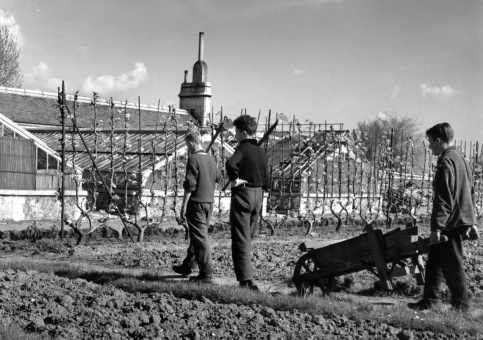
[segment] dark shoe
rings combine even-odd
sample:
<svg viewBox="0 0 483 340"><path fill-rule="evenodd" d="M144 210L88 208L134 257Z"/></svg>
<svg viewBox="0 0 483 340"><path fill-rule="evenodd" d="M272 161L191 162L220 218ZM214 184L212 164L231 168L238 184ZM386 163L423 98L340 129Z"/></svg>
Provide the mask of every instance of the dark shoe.
<svg viewBox="0 0 483 340"><path fill-rule="evenodd" d="M466 227L464 230L464 233L462 237L463 240L477 240L479 239L479 235L478 230L476 225L474 225L470 227Z"/></svg>
<svg viewBox="0 0 483 340"><path fill-rule="evenodd" d="M413 303L409 303L408 302L407 307L413 310L420 311L428 310L432 308L433 306L432 304L424 300L420 300L420 301Z"/></svg>
<svg viewBox="0 0 483 340"><path fill-rule="evenodd" d="M173 271L179 274L185 276L183 277L188 277L192 272L191 268L188 267L184 265L173 265L172 268Z"/></svg>
<svg viewBox="0 0 483 340"><path fill-rule="evenodd" d="M189 278L190 283L191 282L206 283L213 284L214 282L213 276L211 275L197 275L199 276L194 276Z"/></svg>
<svg viewBox="0 0 483 340"><path fill-rule="evenodd" d="M468 240L477 240L479 239L479 235L478 230L476 225L475 225L473 226L472 226L469 232Z"/></svg>
<svg viewBox="0 0 483 340"><path fill-rule="evenodd" d="M246 280L244 281L240 281L240 287L248 289L255 291L259 291L259 289L258 287L253 280Z"/></svg>

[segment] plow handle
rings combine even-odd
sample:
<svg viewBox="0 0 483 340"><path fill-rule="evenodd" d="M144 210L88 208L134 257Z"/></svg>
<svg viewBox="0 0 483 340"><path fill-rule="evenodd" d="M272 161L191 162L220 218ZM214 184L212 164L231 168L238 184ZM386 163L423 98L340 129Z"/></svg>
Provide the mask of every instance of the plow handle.
<svg viewBox="0 0 483 340"><path fill-rule="evenodd" d="M428 253L431 245L429 237L428 238L422 239L418 242L418 252L421 254ZM443 243L448 241L448 237L444 235L441 235L440 238L440 243Z"/></svg>
<svg viewBox="0 0 483 340"><path fill-rule="evenodd" d="M440 235L440 242L436 244L444 243L448 241L448 237L444 235ZM424 240L423 242L428 245L433 245L430 241L429 237L425 239Z"/></svg>

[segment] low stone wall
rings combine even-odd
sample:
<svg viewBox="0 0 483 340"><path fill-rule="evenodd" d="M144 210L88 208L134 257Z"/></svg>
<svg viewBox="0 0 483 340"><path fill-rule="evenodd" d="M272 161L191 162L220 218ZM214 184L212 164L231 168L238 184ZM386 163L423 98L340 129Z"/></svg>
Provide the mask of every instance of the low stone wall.
<svg viewBox="0 0 483 340"><path fill-rule="evenodd" d="M61 205L56 196L56 192L52 190L37 191L27 190L0 190L0 221L51 220L60 220L61 210ZM142 200L148 206L148 215L151 217L163 216L163 205L165 210L165 217L174 217L173 210L173 200L172 193L169 193L165 203L163 196L164 192L157 192L153 200L148 191L143 191ZM220 195L216 190L215 195L215 201L213 205L213 216L227 216L229 212L231 204L231 197L224 194ZM76 197L74 189L65 192L65 213L71 216L75 220L80 216L80 212L76 205ZM82 205L85 205L88 195L88 191L81 191L79 195ZM177 213L179 214L183 197L183 192L178 193L177 208ZM263 203L263 215L267 214L266 213L267 194L265 193ZM139 212L141 217L145 216L145 212L142 208Z"/></svg>
<svg viewBox="0 0 483 340"><path fill-rule="evenodd" d="M56 191L50 190L0 190L0 220L9 221L40 220L51 220L60 219L61 213L61 205L56 196ZM77 218L81 214L76 204L76 193L73 189L65 192L65 213ZM78 195L84 205L87 195L87 191L82 191Z"/></svg>
<svg viewBox="0 0 483 340"><path fill-rule="evenodd" d="M164 216L169 217L174 216L173 211L173 192L168 192L166 202L164 199L164 192L156 190L154 199L152 199L148 190L144 190L142 194L142 201L144 204L149 205L148 210L148 214L150 217L163 216L163 206L166 213ZM231 198L229 190L227 195L222 192L221 194L217 191L215 191L214 196L213 211L212 216L228 216L231 205ZM178 192L177 209L177 213L179 214L183 197L183 191ZM265 217L266 214L266 207L268 194L264 193L262 212ZM145 211L141 209L140 212L140 216L145 216Z"/></svg>

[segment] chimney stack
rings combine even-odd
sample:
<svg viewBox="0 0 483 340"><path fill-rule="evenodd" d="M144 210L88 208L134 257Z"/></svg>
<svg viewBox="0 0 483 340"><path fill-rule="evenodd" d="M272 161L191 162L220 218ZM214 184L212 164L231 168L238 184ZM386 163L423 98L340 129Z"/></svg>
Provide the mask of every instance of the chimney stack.
<svg viewBox="0 0 483 340"><path fill-rule="evenodd" d="M185 69L184 81L181 85L181 90L178 96L180 99L179 108L182 109L187 110L191 117L196 119L201 126L206 125L207 118L209 117L211 106L211 99L212 95L211 90L211 85L208 81L207 75L208 73L208 68L207 63L203 60L204 44L204 32L199 32L198 60L193 64L192 83L187 81L188 71Z"/></svg>
<svg viewBox="0 0 483 340"><path fill-rule="evenodd" d="M202 61L203 59L204 40L203 38L204 34L205 33L201 32L199 34L199 48L198 61Z"/></svg>

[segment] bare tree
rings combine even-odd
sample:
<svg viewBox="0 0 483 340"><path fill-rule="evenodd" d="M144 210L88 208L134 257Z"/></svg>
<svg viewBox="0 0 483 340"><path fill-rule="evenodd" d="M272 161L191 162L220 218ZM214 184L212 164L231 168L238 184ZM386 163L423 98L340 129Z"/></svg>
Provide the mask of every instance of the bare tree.
<svg viewBox="0 0 483 340"><path fill-rule="evenodd" d="M405 145L410 138L415 148L415 156L414 165L416 169L420 170L423 161L422 156L424 154L423 135L419 129L419 124L416 119L412 118L406 116L402 117L392 113L385 112L382 117L367 121L358 121L357 128L361 131L363 138L362 142L366 150L366 158L370 160L379 153L381 152L381 147L386 139L390 139L394 157L401 157L405 151Z"/></svg>
<svg viewBox="0 0 483 340"><path fill-rule="evenodd" d="M10 32L8 26L3 26L0 30L0 86L5 87L12 87L17 88L21 87L22 83L22 76L20 72L19 61L19 51L16 38Z"/></svg>

